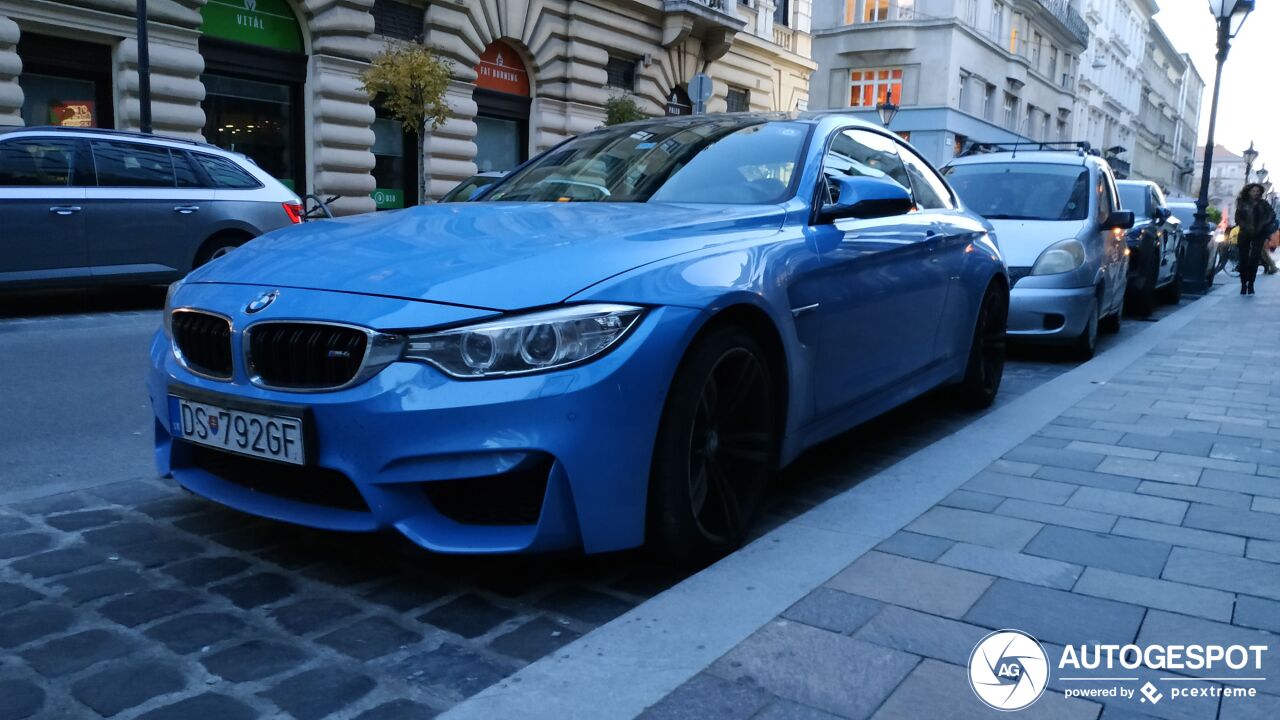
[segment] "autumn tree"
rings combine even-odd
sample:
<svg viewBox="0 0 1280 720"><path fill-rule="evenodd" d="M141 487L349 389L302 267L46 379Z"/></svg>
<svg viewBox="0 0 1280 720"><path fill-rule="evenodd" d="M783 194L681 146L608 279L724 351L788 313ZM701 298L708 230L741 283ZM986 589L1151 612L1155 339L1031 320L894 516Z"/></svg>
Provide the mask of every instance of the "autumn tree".
<svg viewBox="0 0 1280 720"><path fill-rule="evenodd" d="M416 135L418 151L418 203L426 203L430 176L425 150L427 136L448 118L449 108L445 98L451 75L451 63L440 58L431 47L415 43L387 45L362 74L363 89L372 99L379 98L384 109L401 122L405 130Z"/></svg>

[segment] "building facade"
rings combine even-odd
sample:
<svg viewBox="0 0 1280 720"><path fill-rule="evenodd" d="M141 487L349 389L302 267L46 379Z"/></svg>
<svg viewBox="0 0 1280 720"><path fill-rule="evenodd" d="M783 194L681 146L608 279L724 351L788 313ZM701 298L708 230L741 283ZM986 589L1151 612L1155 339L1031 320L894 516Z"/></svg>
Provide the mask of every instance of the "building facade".
<svg viewBox="0 0 1280 720"><path fill-rule="evenodd" d="M1158 8L1154 0L1082 0L1082 11L1093 32L1092 42L1080 68L1074 132L1077 138L1088 142L1108 158L1118 177L1129 177L1135 149L1137 118L1141 105L1143 90L1143 67L1152 19Z"/></svg>
<svg viewBox="0 0 1280 720"><path fill-rule="evenodd" d="M1070 140L1076 103L1075 82L1079 58L1088 45L1090 32L1074 4L1066 0L814 0L814 56L820 67L809 89L815 107L850 108L866 112L868 119L876 119L874 107L888 97L902 108L890 127L905 136L935 164L944 164L971 143Z"/></svg>
<svg viewBox="0 0 1280 720"><path fill-rule="evenodd" d="M1187 55L1179 54L1155 20L1150 23L1142 69L1141 99L1135 125L1136 130L1132 155L1132 177L1156 182L1170 195L1185 196L1190 194L1192 177L1195 165L1194 152L1204 83Z"/></svg>
<svg viewBox="0 0 1280 720"><path fill-rule="evenodd" d="M687 83L699 71L715 81L707 110L787 110L808 105L810 0L475 0L425 3L421 0L165 0L151 3L149 13L152 113L155 132L207 140L244 153L301 194L338 195L335 210L350 213L403 205L416 197L416 162L427 162L430 195L437 197L479 169L506 169L566 137L600 126L610 96L631 93L648 115L690 113ZM132 3L115 0L0 0L0 124L71 124L136 130L139 120L136 25ZM447 94L453 117L425 140L425 157L417 157L415 141L361 91L360 73L388 42L425 41L450 62L454 79Z"/></svg>

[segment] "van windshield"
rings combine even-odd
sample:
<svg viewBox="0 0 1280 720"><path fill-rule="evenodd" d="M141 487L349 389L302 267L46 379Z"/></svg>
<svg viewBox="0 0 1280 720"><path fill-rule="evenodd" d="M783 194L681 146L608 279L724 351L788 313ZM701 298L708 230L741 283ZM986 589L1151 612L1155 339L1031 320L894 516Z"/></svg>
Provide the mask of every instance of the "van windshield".
<svg viewBox="0 0 1280 720"><path fill-rule="evenodd" d="M949 167L944 172L948 180L970 209L989 219L1006 219L1056 221L1080 221L1088 217L1090 184L1088 167L1074 165L1008 162L964 164Z"/></svg>

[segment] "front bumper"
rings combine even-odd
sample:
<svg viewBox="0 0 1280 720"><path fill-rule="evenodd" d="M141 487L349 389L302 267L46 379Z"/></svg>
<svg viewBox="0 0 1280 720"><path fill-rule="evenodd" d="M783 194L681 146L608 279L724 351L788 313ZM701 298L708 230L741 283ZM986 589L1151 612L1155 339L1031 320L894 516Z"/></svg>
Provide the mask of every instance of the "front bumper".
<svg viewBox="0 0 1280 720"><path fill-rule="evenodd" d="M558 372L492 380L458 381L423 363L395 362L365 383L339 391L303 394L263 389L250 384L239 366L231 383L208 380L190 373L178 363L163 332L153 339L148 387L154 414L158 471L199 495L245 512L310 527L353 532L395 530L423 548L450 553L505 553L580 547L591 553L637 546L643 542L647 486L654 437L669 383L682 351L699 324L698 310L665 307L653 309L615 349L593 362ZM170 435L169 393L194 392L232 406L253 401L306 408L311 425L308 471L298 472L268 461L227 459L225 452L204 450ZM525 520L497 510L530 497L539 504ZM348 482L341 503L330 491Z"/></svg>
<svg viewBox="0 0 1280 720"><path fill-rule="evenodd" d="M1051 343L1065 343L1073 341L1086 329L1095 293L1094 287L1060 289L1040 288L1023 288L1015 285L1010 294L1010 308L1008 333L1011 338L1021 341Z"/></svg>

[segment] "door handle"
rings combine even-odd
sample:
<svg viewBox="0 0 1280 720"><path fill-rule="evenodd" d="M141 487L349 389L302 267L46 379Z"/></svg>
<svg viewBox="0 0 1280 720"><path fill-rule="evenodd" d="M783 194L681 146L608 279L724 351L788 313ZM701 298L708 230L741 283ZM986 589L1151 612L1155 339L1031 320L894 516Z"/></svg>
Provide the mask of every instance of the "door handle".
<svg viewBox="0 0 1280 720"><path fill-rule="evenodd" d="M50 206L50 212L62 216L68 216L80 212L82 208L79 206Z"/></svg>
<svg viewBox="0 0 1280 720"><path fill-rule="evenodd" d="M180 205L174 207L174 211L183 214L191 214L198 211L201 208L197 205Z"/></svg>

